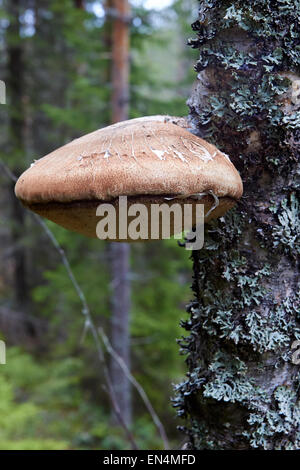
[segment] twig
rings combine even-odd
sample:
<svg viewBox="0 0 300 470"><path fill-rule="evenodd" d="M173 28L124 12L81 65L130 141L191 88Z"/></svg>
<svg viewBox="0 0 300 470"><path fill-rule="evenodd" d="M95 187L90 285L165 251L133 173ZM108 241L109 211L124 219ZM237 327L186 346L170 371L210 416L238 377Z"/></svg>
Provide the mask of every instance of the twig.
<svg viewBox="0 0 300 470"><path fill-rule="evenodd" d="M169 444L167 436L164 428L160 420L152 406L150 401L145 391L130 372L126 364L122 358L116 352L112 347L107 336L102 328L99 328L99 332L108 353L117 361L124 373L139 393L155 424L160 433L162 439L164 443L165 450L169 450Z"/></svg>
<svg viewBox="0 0 300 470"><path fill-rule="evenodd" d="M118 404L115 397L115 393L112 384L105 360L104 355L95 324L92 318L91 313L84 294L75 277L67 257L64 251L51 231L42 219L38 215L34 214L33 215L36 220L42 227L54 246L58 252L66 269L67 273L80 300L82 305L82 313L85 317L85 327L91 331L95 342L99 360L103 368L104 376L107 386L114 411L120 424L123 428L128 439L133 449L135 450L139 449L131 432L124 421Z"/></svg>
<svg viewBox="0 0 300 470"><path fill-rule="evenodd" d="M10 179L15 182L16 182L18 178L17 177L17 176L12 173L12 172L3 161L0 160L0 165L6 174L9 178Z"/></svg>
<svg viewBox="0 0 300 470"><path fill-rule="evenodd" d="M129 442L130 442L132 449L137 450L138 447L132 434L124 421L118 404L115 398L115 395L105 360L102 348L97 331L96 327L93 321L89 307L86 300L85 296L76 279L71 268L70 264L64 251L51 231L42 219L37 215L33 213L32 216L43 229L55 248L58 252L69 277L80 300L82 305L82 313L85 317L85 326L91 330L95 343L98 355L98 358L103 368L104 376L109 392L109 397L111 400L114 411L120 424L123 428ZM17 178L4 163L0 159L0 165L11 180L17 181Z"/></svg>

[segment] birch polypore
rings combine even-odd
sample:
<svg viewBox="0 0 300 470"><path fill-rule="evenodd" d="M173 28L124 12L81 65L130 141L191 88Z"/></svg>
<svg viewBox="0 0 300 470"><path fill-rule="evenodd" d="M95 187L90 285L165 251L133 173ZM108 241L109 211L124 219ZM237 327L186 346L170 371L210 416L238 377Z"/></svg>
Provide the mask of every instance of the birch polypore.
<svg viewBox="0 0 300 470"><path fill-rule="evenodd" d="M68 229L90 237L96 237L96 227L99 219L96 215L96 210L100 203L111 203L118 211L119 203L119 196L127 196L129 208L132 204L140 203L150 208L151 204L164 203L170 205L176 202L180 204L204 204L208 220L222 215L235 204L242 194L242 183L239 174L227 156L212 145L189 132L166 116L152 116L121 122L96 131L73 141L35 162L31 166L18 180L15 191L17 196L26 207Z"/></svg>

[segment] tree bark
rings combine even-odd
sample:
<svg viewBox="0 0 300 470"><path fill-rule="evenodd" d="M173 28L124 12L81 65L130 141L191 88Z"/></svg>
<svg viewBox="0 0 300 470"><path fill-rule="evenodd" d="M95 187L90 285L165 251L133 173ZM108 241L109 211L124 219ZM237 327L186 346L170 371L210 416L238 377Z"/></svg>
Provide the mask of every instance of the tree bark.
<svg viewBox="0 0 300 470"><path fill-rule="evenodd" d="M112 283L112 299L111 336L111 343L114 350L124 362L130 371L130 312L131 308L130 291L130 281L129 277L130 269L130 246L126 243L116 243L110 243ZM131 386L128 379L119 365L114 358L111 358L110 367L110 371L111 379L116 399L119 405L123 420L127 426L130 426L132 419Z"/></svg>
<svg viewBox="0 0 300 470"><path fill-rule="evenodd" d="M74 0L75 7L79 9L84 9L84 1L82 0Z"/></svg>
<svg viewBox="0 0 300 470"><path fill-rule="evenodd" d="M111 99L112 111L111 121L113 123L128 119L129 103L129 21L130 9L129 2L125 0L112 0L107 3L110 8L106 10L112 17L112 95ZM126 243L111 243L110 247L111 259L112 287L112 305L111 338L112 347L130 369L130 282L129 278L130 264L130 246ZM130 382L116 361L112 357L110 367L110 372L116 400L119 404L123 420L129 427L132 420L131 387Z"/></svg>
<svg viewBox="0 0 300 470"><path fill-rule="evenodd" d="M300 3L287 0L279 2L256 0L252 2L216 0L212 1L200 1L199 18L192 26L198 37L190 41L191 46L200 50L200 56L196 66L198 83L189 101L190 118L199 136L206 138L228 154L240 172L244 183L244 195L240 204L223 218L206 228L205 246L203 250L193 252L194 283L192 287L195 298L187 308L190 318L182 324L189 334L181 343L182 352L187 355L188 374L185 381L178 385L175 401L179 416L188 419L188 425L183 429L189 437L189 447L193 449L300 449L299 365L293 358L293 342L300 337L299 256L300 251L299 230L299 139L300 135L299 64L299 23Z"/></svg>
<svg viewBox="0 0 300 470"><path fill-rule="evenodd" d="M112 6L111 15L113 16L112 35L112 123L122 121L128 119L129 107L129 28L130 6L128 0L112 0Z"/></svg>
<svg viewBox="0 0 300 470"><path fill-rule="evenodd" d="M8 42L8 73L7 86L9 97L10 121L10 148L13 170L16 175L20 174L22 170L20 163L24 158L25 151L24 144L24 130L25 126L24 105L24 67L23 50L20 38L20 30L21 0L14 0L8 3L9 12L11 19L7 34ZM10 186L11 195L11 213L13 222L12 229L12 243L15 248L13 253L14 263L14 282L15 302L18 308L26 309L29 301L25 249L21 242L24 238L25 227L24 212L18 200L13 196L14 192L14 184Z"/></svg>

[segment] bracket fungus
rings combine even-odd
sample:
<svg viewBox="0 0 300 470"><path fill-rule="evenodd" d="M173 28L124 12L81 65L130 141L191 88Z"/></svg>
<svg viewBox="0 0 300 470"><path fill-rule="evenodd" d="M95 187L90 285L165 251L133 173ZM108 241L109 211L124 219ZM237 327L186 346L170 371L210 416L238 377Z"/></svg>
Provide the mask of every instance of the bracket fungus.
<svg viewBox="0 0 300 470"><path fill-rule="evenodd" d="M153 205L164 205L170 208L175 203L181 207L186 203L195 208L200 203L204 206L205 221L222 216L241 197L243 189L239 174L227 156L215 147L188 131L184 119L161 116L151 116L121 122L96 131L72 141L33 163L29 169L22 174L17 182L15 190L16 195L26 207L40 215L72 231L78 232L89 237L99 237L97 226L100 220L98 207L113 207L116 214L117 227L106 237L111 240L131 241L137 238L128 234L120 237L120 196L125 196L128 210L128 217L125 222L126 228L134 218L134 214L129 211L137 204L148 209ZM147 226L145 239L151 239L151 210L147 211ZM173 222L169 222L171 234L178 232ZM193 211L193 224L197 224L197 217ZM161 231L155 239L162 238ZM102 219L105 211L101 211Z"/></svg>

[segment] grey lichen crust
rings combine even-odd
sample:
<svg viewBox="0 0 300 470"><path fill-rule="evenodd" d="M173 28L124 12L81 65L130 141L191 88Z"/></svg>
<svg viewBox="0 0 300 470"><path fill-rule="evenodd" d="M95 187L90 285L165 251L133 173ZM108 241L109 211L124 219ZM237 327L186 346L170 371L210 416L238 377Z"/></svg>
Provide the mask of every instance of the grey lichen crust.
<svg viewBox="0 0 300 470"><path fill-rule="evenodd" d="M199 18L192 26L198 37L190 40L190 45L200 50L200 57L196 65L198 84L189 102L190 118L199 136L208 139L228 155L240 172L244 182L244 198L237 208L206 228L205 249L193 253L194 271L193 289L196 299L186 308L191 317L182 324L190 335L180 340L182 353L187 355L188 373L185 381L178 385L174 402L179 416L189 420L183 429L189 437L189 447L196 449L300 449L300 365L292 362L292 343L300 337L300 301L299 268L300 240L299 208L300 74L300 31L299 26L300 0L264 0L242 1L200 1Z"/></svg>

